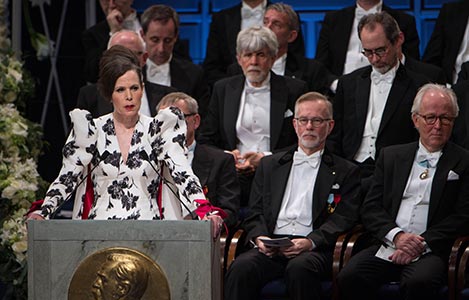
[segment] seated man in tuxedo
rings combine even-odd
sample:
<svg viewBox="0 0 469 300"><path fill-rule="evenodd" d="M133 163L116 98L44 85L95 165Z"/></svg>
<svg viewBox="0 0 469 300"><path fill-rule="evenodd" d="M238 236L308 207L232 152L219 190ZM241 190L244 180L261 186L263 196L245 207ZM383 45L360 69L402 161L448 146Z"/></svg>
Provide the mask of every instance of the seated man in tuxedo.
<svg viewBox="0 0 469 300"><path fill-rule="evenodd" d="M168 5L152 5L144 11L141 17L141 23L142 27L141 34L146 44L147 50L149 55L144 73L148 81L154 83L166 86L170 86L189 95L198 101L200 114L203 116L206 111L210 97L208 85L203 75L203 71L201 67L187 60L179 58L174 55L174 47L179 35L179 17L176 11Z"/></svg>
<svg viewBox="0 0 469 300"><path fill-rule="evenodd" d="M307 90L306 84L302 81L287 77L277 75L271 71L278 49L278 43L275 35L269 28L259 26L247 28L239 33L237 41L237 59L243 70L243 74L223 79L217 82L214 87L207 117L202 127L202 135L200 141L231 152L235 158L236 166L242 190L241 206L246 206L249 195L252 178L261 158L266 155L295 143L295 134L292 124L294 101Z"/></svg>
<svg viewBox="0 0 469 300"><path fill-rule="evenodd" d="M369 65L369 61L361 55L362 46L356 29L361 18L366 15L384 11L390 14L398 23L405 37L403 44L403 49L406 56L420 59L419 46L419 38L414 17L403 12L395 10L383 4L382 0L357 0L356 5L344 8L340 10L326 13L321 29L317 45L316 55L316 59L323 63L328 70L333 74L338 77L344 74L348 74L359 68ZM335 80L331 88L334 92L338 83Z"/></svg>
<svg viewBox="0 0 469 300"><path fill-rule="evenodd" d="M206 198L214 205L221 208L226 212L228 216L224 221L229 230L234 228L238 222L238 212L239 206L240 188L235 169L234 164L233 156L221 150L207 145L196 143L196 131L199 127L202 119L198 113L198 105L196 100L184 93L176 92L167 95L161 100L157 107L158 110L171 106L175 106L179 108L185 116L187 125L186 146L188 149L188 158L192 167L194 174L198 177Z"/></svg>
<svg viewBox="0 0 469 300"><path fill-rule="evenodd" d="M263 24L270 29L276 34L279 45L278 52L272 70L275 74L287 76L303 80L307 83L309 91L316 91L322 93L328 93L333 77L321 63L315 60L308 59L302 54L296 53L289 48L299 36L300 32L300 22L297 14L290 5L282 3L275 3L268 6L264 15ZM233 63L228 70L229 75L241 74L242 70L238 63Z"/></svg>
<svg viewBox="0 0 469 300"><path fill-rule="evenodd" d="M230 76L228 69L231 64L236 63L236 41L238 33L242 30L252 26L261 26L263 23L263 17L267 7L271 1L261 0L244 0L232 7L227 8L213 14L207 43L205 59L203 65L204 70L209 82L210 86L220 79ZM304 56L305 53L303 36L298 30L298 38L295 39L290 46L291 52L297 55Z"/></svg>
<svg viewBox="0 0 469 300"><path fill-rule="evenodd" d="M364 226L376 239L376 243L355 255L339 274L338 281L341 299L376 299L376 293L382 283L400 281L400 292L404 299L440 299L439 290L445 284L448 258L453 242L457 236L469 234L469 152L449 141L454 121L458 114L458 106L455 94L445 86L428 83L419 90L412 107L412 120L420 136L419 141L384 148L378 160L371 188L363 203L360 216Z"/></svg>
<svg viewBox="0 0 469 300"><path fill-rule="evenodd" d="M321 287L320 282L331 275L333 250L338 234L351 228L357 222L360 203L360 191L359 170L357 166L329 152L325 146L326 138L333 128L332 105L324 95L314 92L309 92L298 99L295 105L295 117L292 122L298 138L298 145L262 159L255 176L249 203L249 214L245 221L244 226L248 233L247 238L255 247L238 256L230 267L226 275L224 296L224 300L259 299L260 290L267 282L280 277L285 277L289 299L320 299ZM290 246L274 247L269 245L273 238L290 237Z"/></svg>
<svg viewBox="0 0 469 300"><path fill-rule="evenodd" d="M102 115L112 112L112 103L105 100L98 92L96 84L90 84L80 88L76 107L87 110L96 118ZM139 34L133 31L125 30L117 32L110 37L108 48L109 48L115 45L121 45L133 51L139 59L139 63L142 68L145 64L148 54L145 49L145 45ZM162 97L167 94L176 91L174 88L169 87L157 84L150 83L145 78L144 83L144 92L142 98L142 103L140 108L140 112L148 116L154 116L156 113L155 107Z"/></svg>
<svg viewBox="0 0 469 300"><path fill-rule="evenodd" d="M329 137L328 145L334 153L360 165L365 190L369 182L367 178L371 176L374 170L374 163L382 147L395 144L406 143L417 139L417 135L409 115L413 100L419 87L428 82L428 78L423 75L412 71L400 63L399 58L404 37L396 21L387 12L365 15L357 27L363 50L363 55L367 58L371 65L357 70L340 78L334 100L334 119L336 123L333 131Z"/></svg>

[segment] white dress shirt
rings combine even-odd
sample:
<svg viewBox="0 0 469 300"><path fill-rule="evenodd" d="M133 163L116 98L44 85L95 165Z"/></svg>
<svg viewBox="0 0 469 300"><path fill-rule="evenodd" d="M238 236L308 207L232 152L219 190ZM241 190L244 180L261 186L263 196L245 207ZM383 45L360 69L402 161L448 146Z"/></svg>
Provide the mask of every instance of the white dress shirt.
<svg viewBox="0 0 469 300"><path fill-rule="evenodd" d="M363 162L368 158L375 159L376 153L376 141L382 117L392 84L399 66L399 62L395 67L391 69L386 73L382 74L373 69L371 76L370 100L369 100L367 114L364 131L361 144L354 159L358 162Z"/></svg>
<svg viewBox="0 0 469 300"><path fill-rule="evenodd" d="M396 224L398 227L394 228L387 233L385 237L387 243L392 243L396 234L402 231L420 235L426 230L427 226L428 213L432 183L436 169L437 164L442 154L442 151L432 152L431 154L419 141L419 148L415 156L411 171L403 194L402 199L396 219ZM423 172L427 174L425 178L420 177Z"/></svg>
<svg viewBox="0 0 469 300"><path fill-rule="evenodd" d="M354 22L351 29L351 33L346 56L343 74L348 74L359 68L366 66L370 64L368 60L361 52L363 49L358 34L357 28L360 20L363 16L374 13L380 12L382 9L382 0L377 5L373 7L368 10L364 10L358 3L356 5Z"/></svg>
<svg viewBox="0 0 469 300"><path fill-rule="evenodd" d="M140 114L142 114L151 117L151 113L149 104L148 97L147 97L145 88L143 88L143 92L142 94L140 110L139 109Z"/></svg>
<svg viewBox="0 0 469 300"><path fill-rule="evenodd" d="M283 76L285 73L286 65L287 53L285 53L285 54L278 58L274 63L271 69L275 74Z"/></svg>
<svg viewBox="0 0 469 300"><path fill-rule="evenodd" d="M252 8L243 1L242 3L241 12L241 30L254 26L262 26L263 24L263 19L266 8L267 2L267 0L264 0L263 2L254 8Z"/></svg>
<svg viewBox="0 0 469 300"><path fill-rule="evenodd" d="M295 152L294 161L290 173L283 197L281 208L279 213L274 231L274 234L285 235L307 236L313 229L313 218L312 214L313 198L313 193L323 150L319 151L307 156L299 146L297 152ZM297 156L302 156L299 162Z"/></svg>
<svg viewBox="0 0 469 300"><path fill-rule="evenodd" d="M453 76L453 82L451 83L456 83L458 76L459 71L460 73L461 67L461 66L464 62L469 61L469 18L466 23L466 27L465 31L456 60L455 65Z"/></svg>
<svg viewBox="0 0 469 300"><path fill-rule="evenodd" d="M155 64L154 62L149 59L147 59L146 64L147 68L146 69L146 77L147 81L158 84L166 86L171 86L171 82L170 67L169 65L172 58L172 55L169 60L165 63L160 65Z"/></svg>
<svg viewBox="0 0 469 300"><path fill-rule="evenodd" d="M127 16L122 23L122 28L128 30L134 31L140 34L141 26L139 20L138 20L136 11L135 10Z"/></svg>
<svg viewBox="0 0 469 300"><path fill-rule="evenodd" d="M246 79L244 90L241 97L240 104L236 126L236 132L239 143L238 141L237 149L243 154L250 151L257 152L270 152L270 108L271 104L270 83L270 73L260 87L253 87Z"/></svg>

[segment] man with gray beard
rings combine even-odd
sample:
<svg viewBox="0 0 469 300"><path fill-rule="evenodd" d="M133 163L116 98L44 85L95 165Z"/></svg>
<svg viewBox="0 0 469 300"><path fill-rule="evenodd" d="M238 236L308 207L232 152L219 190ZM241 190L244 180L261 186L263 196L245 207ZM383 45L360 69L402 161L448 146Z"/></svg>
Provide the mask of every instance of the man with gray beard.
<svg viewBox="0 0 469 300"><path fill-rule="evenodd" d="M291 78L277 75L271 71L278 49L278 43L276 35L269 29L261 26L255 26L243 30L238 34L237 43L237 59L243 70L243 75L238 75L218 81L214 86L206 120L202 127L201 143L208 143L233 154L242 192L241 206L246 206L254 173L262 157L270 154L274 151L292 145L296 142L296 136L292 125L294 102L301 95L307 91L307 86L305 82Z"/></svg>

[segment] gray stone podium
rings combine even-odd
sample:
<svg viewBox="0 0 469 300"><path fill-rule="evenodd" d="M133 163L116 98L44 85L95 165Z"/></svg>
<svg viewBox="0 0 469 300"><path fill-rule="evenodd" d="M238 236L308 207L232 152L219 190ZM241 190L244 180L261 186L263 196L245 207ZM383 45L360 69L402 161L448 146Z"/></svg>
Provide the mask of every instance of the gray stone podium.
<svg viewBox="0 0 469 300"><path fill-rule="evenodd" d="M71 281L78 267L86 258L95 253L113 247L125 247L141 252L150 258L160 266L168 281L172 300L196 300L221 299L221 275L219 242L211 238L211 225L209 221L95 221L87 220L83 221L61 220L35 221L29 220L28 228L28 300L43 300L68 299L68 292ZM157 299L157 297L145 295L144 299Z"/></svg>

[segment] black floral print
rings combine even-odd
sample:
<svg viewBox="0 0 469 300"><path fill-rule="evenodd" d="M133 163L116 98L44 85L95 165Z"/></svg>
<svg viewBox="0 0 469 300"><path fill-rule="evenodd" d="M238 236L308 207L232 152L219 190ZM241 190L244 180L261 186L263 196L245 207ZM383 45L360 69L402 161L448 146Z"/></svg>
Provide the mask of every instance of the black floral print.
<svg viewBox="0 0 469 300"><path fill-rule="evenodd" d="M140 151L135 151L128 154L126 165L131 169L135 169L139 168L142 164L142 161L140 155Z"/></svg>
<svg viewBox="0 0 469 300"><path fill-rule="evenodd" d="M76 183L78 178L79 174L75 174L71 171L70 171L65 174L61 175L59 178L59 182L66 187L65 190L66 193L70 193L73 191L74 183Z"/></svg>
<svg viewBox="0 0 469 300"><path fill-rule="evenodd" d="M102 126L102 130L108 135L115 135L115 130L113 121L110 119L108 120L107 120L105 124Z"/></svg>
<svg viewBox="0 0 469 300"><path fill-rule="evenodd" d="M184 149L185 141L185 134L180 134L173 138L173 143L177 143L181 146L180 147Z"/></svg>
<svg viewBox="0 0 469 300"><path fill-rule="evenodd" d="M134 132L133 137L132 135L131 145L141 144L139 143L141 143L141 139L143 135L143 132L136 132L138 131Z"/></svg>
<svg viewBox="0 0 469 300"><path fill-rule="evenodd" d="M77 149L80 147L76 146L74 141L72 141L65 144L62 151L62 155L65 157L69 157L74 154L75 154L76 150Z"/></svg>
<svg viewBox="0 0 469 300"><path fill-rule="evenodd" d="M94 200L87 219L132 220L137 219L156 220L173 217L182 213L169 207L158 207L157 198L162 178L160 176L162 166L168 170L178 191L184 198L191 210L195 209L194 199L204 199L201 188L188 163L183 150L186 126L183 116L178 110L172 111L168 108L160 111L155 118L140 116L134 130L126 162L122 163L122 157L118 140L115 131L113 115L109 114L92 120L88 112L81 110L75 110L70 113L73 127L63 150L63 166L58 177L51 185L46 195L42 210L44 216L50 214L72 192L79 181L86 176L86 172L93 167L91 176L94 192ZM73 218L80 218L83 214L83 207L78 204L84 199L85 181L77 190L75 201L78 201L77 209L73 213ZM143 150L150 157L144 157L140 154ZM107 151L106 159L102 158Z"/></svg>
<svg viewBox="0 0 469 300"><path fill-rule="evenodd" d="M148 131L150 136L152 137L156 135L161 132L161 127L163 124L163 122L156 119L154 119L150 124L149 131Z"/></svg>

